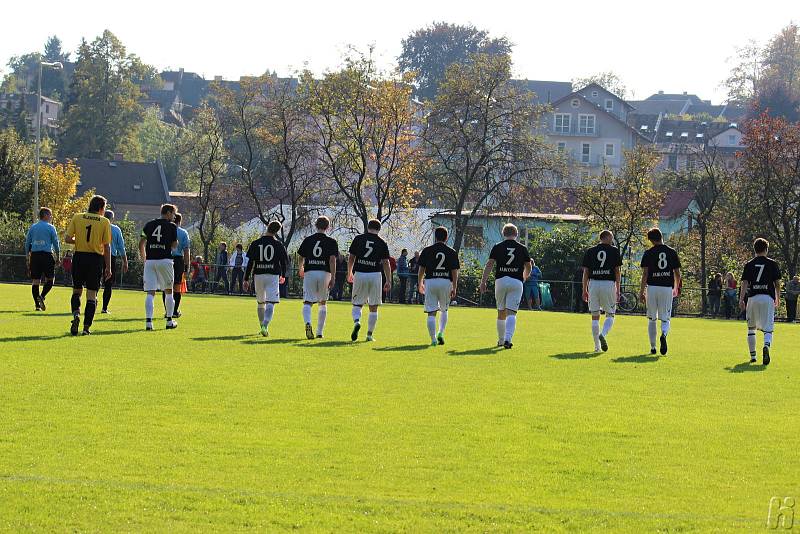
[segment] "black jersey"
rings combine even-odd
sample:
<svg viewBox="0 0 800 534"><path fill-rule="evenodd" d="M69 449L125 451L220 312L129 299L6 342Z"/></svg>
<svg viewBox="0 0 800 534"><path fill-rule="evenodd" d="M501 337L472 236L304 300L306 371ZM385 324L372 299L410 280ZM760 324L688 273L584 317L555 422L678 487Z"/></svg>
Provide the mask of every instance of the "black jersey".
<svg viewBox="0 0 800 534"><path fill-rule="evenodd" d="M425 268L425 279L433 279L445 278L452 281L451 271L459 269L460 265L458 255L454 249L441 242L438 242L433 245L427 247L422 250L419 260L419 266Z"/></svg>
<svg viewBox="0 0 800 534"><path fill-rule="evenodd" d="M512 239L508 239L494 245L492 249L489 258L495 260L495 278L510 277L523 281L525 265L531 262L530 256L526 247L517 241Z"/></svg>
<svg viewBox="0 0 800 534"><path fill-rule="evenodd" d="M589 279L595 280L616 281L616 268L622 265L622 260L618 247L602 243L587 250L583 259L582 266L588 269Z"/></svg>
<svg viewBox="0 0 800 534"><path fill-rule="evenodd" d="M171 252L173 247L177 242L177 226L172 222L162 218L149 221L142 230L141 237L146 239L146 259L154 260L167 259L171 259Z"/></svg>
<svg viewBox="0 0 800 534"><path fill-rule="evenodd" d="M338 245L336 240L324 234L319 232L306 237L299 247L298 254L304 258L304 271L321 271L330 272L330 258L338 256Z"/></svg>
<svg viewBox="0 0 800 534"><path fill-rule="evenodd" d="M267 274L285 276L288 263L288 259L286 250L283 244L273 236L262 236L250 244L246 254L248 261L246 272L246 278L252 273L256 275Z"/></svg>
<svg viewBox="0 0 800 534"><path fill-rule="evenodd" d="M355 261L353 271L358 272L367 273L382 272L383 268L383 260L389 259L389 251L387 243L377 234L366 233L355 237L349 249L349 253L355 256Z"/></svg>
<svg viewBox="0 0 800 534"><path fill-rule="evenodd" d="M742 280L749 282L749 296L764 294L774 298L776 290L776 284L782 277L780 266L773 259L763 256L756 256L745 265L742 276Z"/></svg>
<svg viewBox="0 0 800 534"><path fill-rule="evenodd" d="M677 252L672 248L664 244L660 244L652 247L645 252L641 261L641 267L648 267L647 285L665 287L674 287L675 279L674 270L681 267L680 261Z"/></svg>

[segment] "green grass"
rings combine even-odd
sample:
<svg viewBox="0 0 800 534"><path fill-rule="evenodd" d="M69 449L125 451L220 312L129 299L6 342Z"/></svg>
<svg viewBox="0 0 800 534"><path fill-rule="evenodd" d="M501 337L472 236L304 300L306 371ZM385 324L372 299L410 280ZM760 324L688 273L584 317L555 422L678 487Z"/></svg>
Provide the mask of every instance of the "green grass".
<svg viewBox="0 0 800 534"><path fill-rule="evenodd" d="M258 336L254 299L187 296L178 331L143 332L143 294L118 290L112 302L112 316L97 316L92 337L67 337L69 291L54 289L45 314L33 313L29 287L5 285L0 310L0 530L159 531L286 530L380 532L409 531L737 531L764 528L771 496L800 496L800 467L798 327L778 325L770 368L748 365L743 323L676 318L668 357L650 357L644 318L620 316L609 338L610 352L598 356L584 352L592 347L588 316L522 311L513 351L496 351L494 315L492 310L452 309L445 346L430 348L420 308L394 305L382 308L375 343L349 343L350 309L347 304L331 304L325 340L305 341L298 301L280 303L268 340Z"/></svg>

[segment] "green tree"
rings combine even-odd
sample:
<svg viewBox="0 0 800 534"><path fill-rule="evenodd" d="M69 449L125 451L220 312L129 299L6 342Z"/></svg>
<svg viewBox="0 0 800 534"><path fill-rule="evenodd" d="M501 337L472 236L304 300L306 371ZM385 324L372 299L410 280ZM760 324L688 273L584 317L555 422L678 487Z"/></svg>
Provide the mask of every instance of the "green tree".
<svg viewBox="0 0 800 534"><path fill-rule="evenodd" d="M31 180L33 156L30 147L23 142L13 129L0 130L0 212L14 213L22 216L31 212L32 184Z"/></svg>
<svg viewBox="0 0 800 534"><path fill-rule="evenodd" d="M628 89L619 76L614 71L606 71L580 78L574 78L572 81L573 89L578 90L592 83L595 83L610 92L623 99L627 97L628 93Z"/></svg>
<svg viewBox="0 0 800 534"><path fill-rule="evenodd" d="M528 229L528 248L532 257L547 279L556 280L572 280L576 270L581 264L585 250L592 246L595 240L594 234L585 225L569 224L559 224L550 229L539 227Z"/></svg>
<svg viewBox="0 0 800 534"><path fill-rule="evenodd" d="M416 87L416 95L421 99L433 99L436 95L447 69L451 64L467 62L475 54L510 55L513 45L506 37L491 38L487 31L479 29L472 25L461 25L442 22L434 22L429 26L416 30L402 41L402 51L398 58L398 65L401 72L413 75Z"/></svg>
<svg viewBox="0 0 800 534"><path fill-rule="evenodd" d="M70 87L63 124L64 129L59 150L63 156L105 158L116 152L130 132L142 117L143 109L139 102L141 94L138 84L154 80L157 76L153 68L145 65L137 56L128 53L118 38L107 30L91 43L83 41L79 47L77 61Z"/></svg>
<svg viewBox="0 0 800 534"><path fill-rule="evenodd" d="M144 112L143 120L135 130L135 138L140 158L144 161L149 162L161 160L168 183L171 190L176 189L180 163L180 129L175 125L162 121L158 109L150 108Z"/></svg>

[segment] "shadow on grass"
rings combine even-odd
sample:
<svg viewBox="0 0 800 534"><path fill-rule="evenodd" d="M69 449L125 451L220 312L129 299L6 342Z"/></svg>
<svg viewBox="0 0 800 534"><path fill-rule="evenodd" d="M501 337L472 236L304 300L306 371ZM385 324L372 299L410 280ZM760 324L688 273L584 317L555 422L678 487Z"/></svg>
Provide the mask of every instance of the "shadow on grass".
<svg viewBox="0 0 800 534"><path fill-rule="evenodd" d="M566 353L551 355L550 358L562 360L569 360L590 359L598 357L603 353L600 352L577 352L573 353Z"/></svg>
<svg viewBox="0 0 800 534"><path fill-rule="evenodd" d="M26 312L21 314L24 316L35 316L40 317L38 316L51 317L71 317L73 313L69 312L59 313L37 312Z"/></svg>
<svg viewBox="0 0 800 534"><path fill-rule="evenodd" d="M242 344L257 345L284 344L292 343L298 340L290 338L264 338L258 334L253 336L253 339L246 339L241 341Z"/></svg>
<svg viewBox="0 0 800 534"><path fill-rule="evenodd" d="M190 338L194 341L235 341L244 340L252 337L254 334L246 334L242 335L236 335L218 336L198 337Z"/></svg>
<svg viewBox="0 0 800 534"><path fill-rule="evenodd" d="M454 350L449 350L447 353L452 356L470 356L491 355L505 350L501 347L492 346L492 347L473 349L460 351Z"/></svg>
<svg viewBox="0 0 800 534"><path fill-rule="evenodd" d="M374 348L373 351L384 352L397 352L416 351L425 350L433 346L427 345L407 345L386 347L382 347Z"/></svg>
<svg viewBox="0 0 800 534"><path fill-rule="evenodd" d="M99 318L102 322L138 322L145 323L144 319L138 318L114 318L107 315L100 315Z"/></svg>
<svg viewBox="0 0 800 534"><path fill-rule="evenodd" d="M351 346L355 343L351 341L333 340L325 341L321 341L314 339L316 340L303 340L299 341L295 344L296 346L320 348L329 347Z"/></svg>
<svg viewBox="0 0 800 534"><path fill-rule="evenodd" d="M731 367L726 367L723 369L731 373L760 372L766 371L767 366L762 365L754 363L752 364L748 362L743 362Z"/></svg>
<svg viewBox="0 0 800 534"><path fill-rule="evenodd" d="M643 354L641 355L632 356L626 357L621 357L612 359L613 362L618 363L654 363L660 360L660 355Z"/></svg>
<svg viewBox="0 0 800 534"><path fill-rule="evenodd" d="M14 313L18 313L18 310L0 310L0 314L7 314ZM33 315L30 313L26 315Z"/></svg>
<svg viewBox="0 0 800 534"><path fill-rule="evenodd" d="M95 330L95 325L93 325L91 329L92 335L93 336L97 335L101 336L110 335L118 335L136 333L145 331L144 329L138 330L122 330L118 329L114 330L109 330L99 329ZM80 337L80 335L76 337Z"/></svg>
<svg viewBox="0 0 800 534"><path fill-rule="evenodd" d="M66 337L70 337L70 333L66 333L61 335L20 336L16 337L8 337L0 338L0 343L15 342L38 341L50 340L59 339Z"/></svg>

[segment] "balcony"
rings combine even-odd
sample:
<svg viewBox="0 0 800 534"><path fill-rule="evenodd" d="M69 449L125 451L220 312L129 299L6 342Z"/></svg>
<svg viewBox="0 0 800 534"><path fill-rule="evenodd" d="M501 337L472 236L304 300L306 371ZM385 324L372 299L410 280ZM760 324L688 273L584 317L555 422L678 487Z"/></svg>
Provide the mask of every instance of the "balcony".
<svg viewBox="0 0 800 534"><path fill-rule="evenodd" d="M593 138L600 137L600 127L596 123L593 132L589 133L580 130L576 124L572 124L568 129L559 128L558 130L551 125L547 130L547 135L550 136L576 137Z"/></svg>

